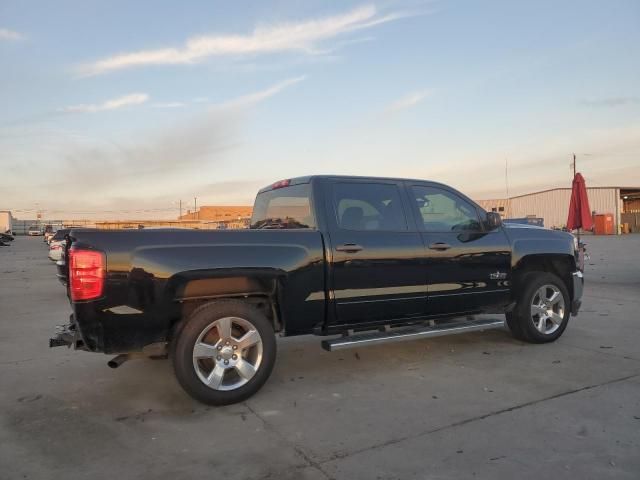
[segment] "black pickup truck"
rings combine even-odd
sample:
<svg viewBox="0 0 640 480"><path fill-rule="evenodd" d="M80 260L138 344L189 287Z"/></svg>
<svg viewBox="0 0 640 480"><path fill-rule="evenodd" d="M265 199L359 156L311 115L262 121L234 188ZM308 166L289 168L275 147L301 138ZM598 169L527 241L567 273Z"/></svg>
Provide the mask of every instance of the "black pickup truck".
<svg viewBox="0 0 640 480"><path fill-rule="evenodd" d="M571 234L530 226L502 224L499 214L484 211L469 198L446 185L420 180L334 176L312 176L280 181L258 192L249 230L134 230L111 231L72 229L65 250L64 274L73 312L69 324L60 327L50 346L71 345L78 349L117 355L108 365L115 367L136 356L171 357L178 381L190 395L203 402L217 405L238 402L257 392L270 375L276 356L275 333L284 336L312 334L325 337L321 344L326 350L504 327L505 317L486 318L486 314L505 314L507 326L516 339L534 343L553 342L565 331L570 315L578 312L584 286L576 241Z"/></svg>

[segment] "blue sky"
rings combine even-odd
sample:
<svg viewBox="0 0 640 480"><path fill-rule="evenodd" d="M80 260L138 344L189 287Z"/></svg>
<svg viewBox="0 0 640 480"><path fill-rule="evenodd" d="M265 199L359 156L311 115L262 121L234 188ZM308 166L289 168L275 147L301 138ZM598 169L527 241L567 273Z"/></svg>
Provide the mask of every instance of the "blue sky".
<svg viewBox="0 0 640 480"><path fill-rule="evenodd" d="M281 178L317 173L335 173L426 178L447 182L477 198L504 196L507 161L510 194L570 184L570 153L578 153L579 168L591 186L614 184L640 186L640 4L636 1L432 1L334 2L90 1L26 2L5 0L0 5L0 152L0 209L8 208L27 218L37 208L50 217L171 217L177 215L177 202L207 204L250 204L257 188Z"/></svg>

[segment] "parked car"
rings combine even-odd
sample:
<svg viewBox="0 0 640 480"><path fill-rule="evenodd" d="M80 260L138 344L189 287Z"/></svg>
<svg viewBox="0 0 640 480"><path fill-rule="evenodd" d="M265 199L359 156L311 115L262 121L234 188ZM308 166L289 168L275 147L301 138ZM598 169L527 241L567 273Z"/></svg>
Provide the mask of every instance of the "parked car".
<svg viewBox="0 0 640 480"><path fill-rule="evenodd" d="M27 232L29 236L39 236L43 234L43 233L40 227L38 226L33 225L28 228L28 232Z"/></svg>
<svg viewBox="0 0 640 480"><path fill-rule="evenodd" d="M503 225L498 213L486 212L465 195L443 184L419 180L329 176L313 176L281 181L260 190L256 198L250 230L145 230L109 231L73 229L66 244L68 293L74 315L50 342L50 346L71 345L78 349L118 355L108 363L114 368L133 357L171 355L177 380L190 395L206 404L221 405L242 401L257 392L269 377L276 358L276 335L285 336L312 334L323 337L322 346L328 350L504 327L504 316L479 320L477 313L504 314L513 337L531 343L554 342L566 329L570 315L579 312L583 288L583 277L572 235L527 225Z"/></svg>
<svg viewBox="0 0 640 480"><path fill-rule="evenodd" d="M0 246L8 246L11 244L7 242L9 242L13 241L14 237L10 234L6 233L0 233Z"/></svg>
<svg viewBox="0 0 640 480"><path fill-rule="evenodd" d="M64 228L56 231L51 238L51 242L58 241L64 241L66 236L71 231L70 228Z"/></svg>
<svg viewBox="0 0 640 480"><path fill-rule="evenodd" d="M60 241L53 241L50 243L48 257L51 260L55 262L61 260L64 249L64 240Z"/></svg>
<svg viewBox="0 0 640 480"><path fill-rule="evenodd" d="M49 252L48 256L51 260L56 262L62 259L64 250L64 246L66 242L66 236L70 230L68 229L60 229L53 234L50 241L49 248Z"/></svg>
<svg viewBox="0 0 640 480"><path fill-rule="evenodd" d="M51 240L55 234L57 232L56 231L53 226L49 224L45 226L44 235L44 239L43 239L45 242L50 244Z"/></svg>
<svg viewBox="0 0 640 480"><path fill-rule="evenodd" d="M56 231L55 235L51 238L51 244L55 243L59 243L61 247L59 254L57 252L49 256L50 259L55 260L57 270L56 275L61 284L65 286L67 285L67 273L65 254L65 248L67 240L67 236L71 230L70 228L63 228Z"/></svg>

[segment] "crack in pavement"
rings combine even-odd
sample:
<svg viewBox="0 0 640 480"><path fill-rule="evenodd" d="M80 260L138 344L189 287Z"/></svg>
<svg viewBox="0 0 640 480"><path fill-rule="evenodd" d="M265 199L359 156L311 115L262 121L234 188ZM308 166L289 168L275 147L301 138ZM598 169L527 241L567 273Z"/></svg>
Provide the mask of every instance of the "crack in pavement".
<svg viewBox="0 0 640 480"><path fill-rule="evenodd" d="M280 433L276 427L270 424L260 415L245 401L243 403L248 410L262 422L266 429L274 433L285 443L292 447L297 455L303 459L307 463L306 467L311 467L317 470L328 480L336 480L331 476L321 467L320 463L314 460L300 447L293 443L284 435Z"/></svg>
<svg viewBox="0 0 640 480"><path fill-rule="evenodd" d="M640 372L633 374L618 378L597 384L589 385L539 399L527 402L481 415L456 422L429 430L399 438L393 439L385 442L342 454L336 454L327 459L316 462L319 465L346 458L372 450L374 450L401 443L405 441L418 438L465 425L486 419L492 417L515 411L556 399L582 392L640 377Z"/></svg>
<svg viewBox="0 0 640 480"><path fill-rule="evenodd" d="M595 348L583 347L566 343L564 345L570 348L573 348L588 352L602 354L611 357L628 360L636 361L640 361L640 358L636 358L624 353L615 353L608 350L604 350L601 348L597 349Z"/></svg>
<svg viewBox="0 0 640 480"><path fill-rule="evenodd" d="M14 365L30 362L36 359L34 358L28 358L26 359L16 360L0 361L0 365Z"/></svg>

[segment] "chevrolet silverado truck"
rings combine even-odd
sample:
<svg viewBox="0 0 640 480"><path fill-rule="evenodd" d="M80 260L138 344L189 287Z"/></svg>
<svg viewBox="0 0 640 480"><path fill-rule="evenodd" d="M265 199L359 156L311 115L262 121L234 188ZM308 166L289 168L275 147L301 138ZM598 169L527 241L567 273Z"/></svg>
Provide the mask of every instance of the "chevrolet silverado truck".
<svg viewBox="0 0 640 480"><path fill-rule="evenodd" d="M276 182L258 192L249 230L133 230L111 231L72 229L68 235L63 266L72 312L69 324L60 326L49 346L67 345L82 350L117 355L108 364L115 368L128 359L144 356L171 359L178 382L194 399L217 406L242 401L257 392L270 376L276 357L276 336L315 335L323 337L322 346L329 351L384 342L417 339L507 326L517 340L534 343L552 342L562 335L571 315L578 312L584 287L576 240L571 234L532 226L503 224L498 213L487 212L463 194L443 184L420 180L334 176L310 176Z"/></svg>

